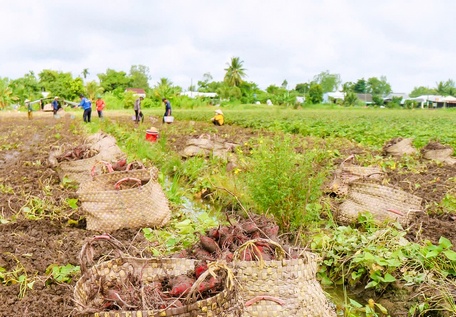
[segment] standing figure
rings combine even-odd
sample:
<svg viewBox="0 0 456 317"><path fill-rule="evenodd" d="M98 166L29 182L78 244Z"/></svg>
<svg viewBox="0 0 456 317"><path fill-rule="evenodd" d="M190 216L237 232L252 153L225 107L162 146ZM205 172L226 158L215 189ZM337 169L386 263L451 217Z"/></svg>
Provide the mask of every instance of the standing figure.
<svg viewBox="0 0 456 317"><path fill-rule="evenodd" d="M98 115L98 116L101 120L103 117L103 110L105 107L105 103L103 99L102 99L100 95L98 95L97 98L96 104L96 108Z"/></svg>
<svg viewBox="0 0 456 317"><path fill-rule="evenodd" d="M144 122L144 117L142 112L141 111L141 102L144 98L145 97L141 96L137 99L136 100L134 105L135 117L135 123L138 124L141 118L141 122Z"/></svg>
<svg viewBox="0 0 456 317"><path fill-rule="evenodd" d="M30 102L30 100L26 99L24 102L27 108L28 114L28 119L31 120L32 118L32 110L33 112L32 106Z"/></svg>
<svg viewBox="0 0 456 317"><path fill-rule="evenodd" d="M80 94L81 101L79 105L79 106L83 108L84 111L83 116L83 121L87 123L90 123L91 121L91 111L92 113L91 105L91 101L88 99L84 97L84 95Z"/></svg>
<svg viewBox="0 0 456 317"><path fill-rule="evenodd" d="M215 110L215 116L210 120L212 121L214 125L221 126L224 124L224 118L223 113L220 109L216 109L218 110Z"/></svg>
<svg viewBox="0 0 456 317"><path fill-rule="evenodd" d="M165 98L162 99L162 100L165 105L165 111L164 115L163 119L163 123L165 123L165 119L164 117L169 116L173 115L172 114L172 111L170 102Z"/></svg>
<svg viewBox="0 0 456 317"><path fill-rule="evenodd" d="M59 97L57 96L56 95L52 103L54 117L56 115L58 110L59 110Z"/></svg>

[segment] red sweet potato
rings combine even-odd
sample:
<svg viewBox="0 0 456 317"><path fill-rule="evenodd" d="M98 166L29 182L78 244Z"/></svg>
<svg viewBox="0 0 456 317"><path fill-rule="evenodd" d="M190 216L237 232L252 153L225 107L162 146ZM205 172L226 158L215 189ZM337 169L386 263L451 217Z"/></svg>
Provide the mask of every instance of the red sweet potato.
<svg viewBox="0 0 456 317"><path fill-rule="evenodd" d="M209 237L202 235L200 235L200 241L202 248L210 253L214 253L218 251L220 251L220 247L218 245L215 241L215 240Z"/></svg>
<svg viewBox="0 0 456 317"><path fill-rule="evenodd" d="M174 277L169 280L169 284L171 287L171 291L168 293L173 296L178 296L185 295L189 290L191 288L195 281L194 279L186 275L180 275L175 277Z"/></svg>
<svg viewBox="0 0 456 317"><path fill-rule="evenodd" d="M246 234L250 234L256 231L258 231L259 228L258 227L253 221L248 221L241 224L241 227Z"/></svg>
<svg viewBox="0 0 456 317"><path fill-rule="evenodd" d="M195 264L195 274L196 278L199 278L200 275L205 272L208 268L206 261L200 261Z"/></svg>

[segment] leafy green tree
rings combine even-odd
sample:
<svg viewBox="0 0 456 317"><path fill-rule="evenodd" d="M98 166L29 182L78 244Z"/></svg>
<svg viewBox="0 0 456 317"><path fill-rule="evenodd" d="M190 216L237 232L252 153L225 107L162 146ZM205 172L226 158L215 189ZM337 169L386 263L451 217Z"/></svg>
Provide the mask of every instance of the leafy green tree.
<svg viewBox="0 0 456 317"><path fill-rule="evenodd" d="M367 91L367 83L365 79L363 78L361 79L360 79L355 83L353 87L353 91L356 93L366 93Z"/></svg>
<svg viewBox="0 0 456 317"><path fill-rule="evenodd" d="M300 83L296 85L295 90L300 93L303 94L304 94L308 93L310 86L308 83Z"/></svg>
<svg viewBox="0 0 456 317"><path fill-rule="evenodd" d="M103 93L103 88L95 81L91 81L86 84L85 89L87 93L87 97L92 100L95 100L96 96Z"/></svg>
<svg viewBox="0 0 456 317"><path fill-rule="evenodd" d="M258 100L258 96L261 94L261 90L256 83L252 82L243 81L239 87L241 92L241 97L240 101L243 103L252 103Z"/></svg>
<svg viewBox="0 0 456 317"><path fill-rule="evenodd" d="M412 91L409 95L409 96L413 98L423 95L432 95L436 94L435 90L434 89L422 86L418 86L420 87L414 87Z"/></svg>
<svg viewBox="0 0 456 317"><path fill-rule="evenodd" d="M39 84L42 90L48 91L52 94L68 100L73 100L77 97L79 93L84 92L84 88L82 78L78 77L74 79L70 72L65 72L50 70L44 70L38 74L39 78Z"/></svg>
<svg viewBox="0 0 456 317"><path fill-rule="evenodd" d="M150 89L149 84L150 76L150 72L149 67L142 65L132 65L130 71L130 76L131 80L130 85L134 88L141 88L146 90Z"/></svg>
<svg viewBox="0 0 456 317"><path fill-rule="evenodd" d="M30 99L31 100L42 98L40 91L40 86L36 77L33 71L29 72L22 77L11 81L9 85L12 90L13 94L14 95L18 96L20 100Z"/></svg>
<svg viewBox="0 0 456 317"><path fill-rule="evenodd" d="M354 92L355 83L351 82L345 82L342 87L342 91L346 93L350 92Z"/></svg>
<svg viewBox="0 0 456 317"><path fill-rule="evenodd" d="M213 79L212 75L208 72L203 75L203 79L202 80L197 82L199 92L211 92L209 88L209 83L213 81Z"/></svg>
<svg viewBox="0 0 456 317"><path fill-rule="evenodd" d="M266 92L268 92L270 94L279 94L279 93L281 89L281 88L275 85L270 85L266 88Z"/></svg>
<svg viewBox="0 0 456 317"><path fill-rule="evenodd" d="M246 77L245 68L243 68L243 61L241 61L239 57L233 57L232 59L231 57L231 62L227 64L229 66L223 70L227 71L226 72L224 77L224 81L230 86L234 86L239 87L242 82L243 82L243 78Z"/></svg>
<svg viewBox="0 0 456 317"><path fill-rule="evenodd" d="M450 79L445 82L441 81L437 83L437 87L435 88L435 92L440 95L444 96L453 95L456 93L456 89L455 82L452 80Z"/></svg>
<svg viewBox="0 0 456 317"><path fill-rule="evenodd" d="M163 98L170 98L170 97L178 95L182 90L180 87L174 86L172 82L167 78L160 78L159 82L153 87L153 95L157 100L161 100Z"/></svg>
<svg viewBox="0 0 456 317"><path fill-rule="evenodd" d="M340 75L338 74L332 74L327 70L315 76L314 75L313 82L314 82L320 85L323 91L323 93L328 92L332 92L338 90L339 87L341 83Z"/></svg>
<svg viewBox="0 0 456 317"><path fill-rule="evenodd" d="M308 96L310 98L306 98L306 100L308 100L313 104L318 104L322 102L323 100L323 90L320 84L313 82L312 82L310 86Z"/></svg>
<svg viewBox="0 0 456 317"><path fill-rule="evenodd" d="M281 87L284 89L287 89L288 85L288 81L285 79L282 83Z"/></svg>
<svg viewBox="0 0 456 317"><path fill-rule="evenodd" d="M13 94L11 87L9 87L10 80L7 78L0 78L0 109L4 109L9 105L19 100L19 98Z"/></svg>
<svg viewBox="0 0 456 317"><path fill-rule="evenodd" d="M102 73L97 75L100 81L100 84L104 91L109 92L116 90L120 92L124 92L127 88L131 87L132 81L130 77L123 71L116 71L112 69L107 69L105 74Z"/></svg>
<svg viewBox="0 0 456 317"><path fill-rule="evenodd" d="M385 76L381 76L379 80L377 77L372 77L367 80L367 87L366 91L367 93L371 93L373 95L385 96L392 92L391 86L387 81L386 77Z"/></svg>
<svg viewBox="0 0 456 317"><path fill-rule="evenodd" d="M345 93L344 101L343 101L342 105L346 107L352 107L356 105L359 101L359 100L356 93L352 91L349 91Z"/></svg>

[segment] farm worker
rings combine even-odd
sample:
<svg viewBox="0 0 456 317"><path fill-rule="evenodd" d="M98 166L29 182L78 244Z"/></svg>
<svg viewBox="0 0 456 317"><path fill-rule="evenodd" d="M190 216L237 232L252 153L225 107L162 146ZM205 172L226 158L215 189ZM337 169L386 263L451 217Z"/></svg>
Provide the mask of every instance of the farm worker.
<svg viewBox="0 0 456 317"><path fill-rule="evenodd" d="M32 110L33 112L32 106L30 102L30 100L26 99L24 102L27 107L28 115L28 119L31 120L32 118Z"/></svg>
<svg viewBox="0 0 456 317"><path fill-rule="evenodd" d="M166 116L170 116L172 115L172 111L170 102L166 99L168 98L162 98L162 101L165 105L165 111L164 115L163 119L163 123L165 123L165 119L164 117Z"/></svg>
<svg viewBox="0 0 456 317"><path fill-rule="evenodd" d="M103 110L105 107L105 103L103 99L102 100L101 95L97 95L96 108L98 115L99 118L103 118Z"/></svg>
<svg viewBox="0 0 456 317"><path fill-rule="evenodd" d="M215 110L215 112L216 115L210 120L212 121L214 125L221 126L224 124L224 119L223 112L219 109Z"/></svg>
<svg viewBox="0 0 456 317"><path fill-rule="evenodd" d="M141 117L141 122L144 122L144 116L141 110L141 102L144 98L145 97L141 96L137 99L136 100L134 105L135 117L135 123L138 124Z"/></svg>
<svg viewBox="0 0 456 317"><path fill-rule="evenodd" d="M81 101L79 105L79 106L83 108L84 111L83 116L83 121L87 123L90 123L91 121L91 113L92 111L91 106L91 102L89 99L85 98L83 94L80 95Z"/></svg>
<svg viewBox="0 0 456 317"><path fill-rule="evenodd" d="M53 110L53 114L56 115L59 108L59 97L57 96L55 96L53 101L52 104Z"/></svg>

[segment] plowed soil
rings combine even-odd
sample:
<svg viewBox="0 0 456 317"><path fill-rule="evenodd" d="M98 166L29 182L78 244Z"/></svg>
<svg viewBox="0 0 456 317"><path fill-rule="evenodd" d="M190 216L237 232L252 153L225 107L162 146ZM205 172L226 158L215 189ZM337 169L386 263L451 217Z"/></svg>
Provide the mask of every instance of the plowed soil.
<svg viewBox="0 0 456 317"><path fill-rule="evenodd" d="M83 136L81 132L79 119L64 115L59 119L54 119L50 113L37 113L32 120L28 120L26 114L0 114L0 280L3 267L7 272L16 271L16 278L6 283L0 283L0 316L70 316L75 305L72 300L73 288L78 276L68 283L59 284L50 279L47 271L50 265L79 265L78 256L82 246L87 239L100 233L86 230L84 216L77 208L73 209L68 203L69 199L75 198L75 189L61 184L54 167L49 165L48 160L50 150L64 144L80 145ZM421 174L392 172L388 175L390 182L409 191L409 184L421 184L420 188L415 188L411 191L423 198L428 205L440 201L450 187L455 184L449 180L456 177L456 167L444 167L429 163L428 172ZM456 246L456 235L454 218L446 213L439 216L423 216L419 218L415 228L410 231L409 239L428 239L436 243L441 235L449 238ZM112 233L114 237L128 246L131 255L138 257L148 243L137 230L120 230ZM175 150L179 150L185 139L191 135L180 135L170 141ZM252 131L236 128L237 137L246 139L254 135ZM196 123L192 129L194 137L203 133L208 126ZM105 254L110 252L109 247L101 245L97 252ZM233 128L223 127L218 133L231 133ZM29 281L35 281L33 285L26 286ZM141 257L150 255L142 252Z"/></svg>

